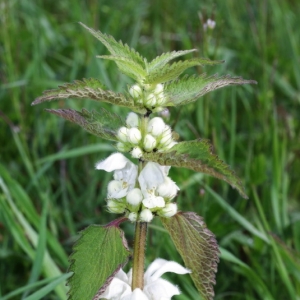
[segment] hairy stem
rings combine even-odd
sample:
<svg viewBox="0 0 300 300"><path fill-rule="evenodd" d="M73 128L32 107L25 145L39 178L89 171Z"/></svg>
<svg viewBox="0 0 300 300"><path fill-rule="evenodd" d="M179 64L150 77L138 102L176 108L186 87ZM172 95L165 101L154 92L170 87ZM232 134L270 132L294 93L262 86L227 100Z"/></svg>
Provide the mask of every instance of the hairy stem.
<svg viewBox="0 0 300 300"><path fill-rule="evenodd" d="M147 231L148 223L146 222L138 222L136 223L135 232L134 247L133 256L133 265L132 290L139 288L143 291L144 283L144 268L145 254L145 250L147 235Z"/></svg>

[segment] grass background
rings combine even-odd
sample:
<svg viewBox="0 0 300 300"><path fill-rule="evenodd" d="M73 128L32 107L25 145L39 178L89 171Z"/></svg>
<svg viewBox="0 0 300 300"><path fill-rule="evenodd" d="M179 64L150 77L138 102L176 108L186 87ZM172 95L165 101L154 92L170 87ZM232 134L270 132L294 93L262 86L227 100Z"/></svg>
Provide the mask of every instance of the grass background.
<svg viewBox="0 0 300 300"><path fill-rule="evenodd" d="M183 141L200 137L209 138L219 156L231 165L244 182L249 200L242 199L235 190L218 180L183 169L171 169L171 177L182 187L177 202L183 211L195 211L204 218L209 229L216 234L221 250L221 257L215 290L217 299L300 299L300 238L299 129L300 109L299 26L300 2L295 0L209 1L136 1L104 1L89 0L83 1L1 0L0 37L0 74L1 78L0 105L0 299L66 299L65 275L68 265L67 258L79 230L93 223L104 224L115 218L104 209L106 186L112 175L94 170L94 163L108 156L114 149L111 144L90 135L77 127L43 111L44 108L97 108L97 104L89 101L67 100L31 107L30 103L46 89L55 88L59 84L86 77L96 77L112 89L122 92L131 81L119 73L113 62L97 60L96 55L108 53L102 45L78 25L78 21L112 35L133 47L150 60L163 52L199 48L199 56L227 60L222 66L190 69L190 73L229 74L257 80L258 86L232 87L218 90L181 109L171 108L168 123L172 124ZM146 261L151 261L157 256L182 262L158 221L150 229ZM189 277L172 275L168 277L179 284L183 294L173 299L200 299ZM209 17L216 21L215 30L203 31L203 24ZM132 243L133 227L129 224L122 227ZM104 104L107 108L126 116L126 110Z"/></svg>

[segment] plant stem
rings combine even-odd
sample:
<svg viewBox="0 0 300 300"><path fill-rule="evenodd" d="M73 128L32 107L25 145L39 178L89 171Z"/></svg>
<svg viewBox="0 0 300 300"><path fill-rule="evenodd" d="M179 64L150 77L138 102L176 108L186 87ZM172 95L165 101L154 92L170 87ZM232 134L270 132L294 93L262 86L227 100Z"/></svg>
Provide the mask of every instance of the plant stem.
<svg viewBox="0 0 300 300"><path fill-rule="evenodd" d="M145 249L147 234L148 223L146 222L138 222L136 223L135 232L134 247L133 256L133 265L132 286L132 290L139 288L143 291L144 283L144 269L145 253Z"/></svg>

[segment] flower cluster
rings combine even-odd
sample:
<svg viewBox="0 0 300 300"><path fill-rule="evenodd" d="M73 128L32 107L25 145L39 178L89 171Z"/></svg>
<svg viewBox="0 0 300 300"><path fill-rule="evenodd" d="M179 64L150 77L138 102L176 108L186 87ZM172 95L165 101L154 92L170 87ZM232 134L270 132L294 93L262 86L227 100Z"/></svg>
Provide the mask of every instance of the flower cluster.
<svg viewBox="0 0 300 300"><path fill-rule="evenodd" d="M144 275L144 286L143 290L137 288L133 292L131 288L132 278L132 268L127 274L121 269L115 276L112 280L108 287L106 288L105 292L100 295L100 298L104 298L110 300L116 299L123 300L149 300L153 299L160 300L169 300L172 296L181 294L178 287L161 278L160 278L164 273L169 272L173 272L177 274L186 274L192 272L179 264L175 262L162 259L158 258L154 262L150 264L147 270Z"/></svg>
<svg viewBox="0 0 300 300"><path fill-rule="evenodd" d="M177 207L176 203L172 203L172 200L176 195L179 188L168 176L170 167L160 165L154 162L148 162L141 171L138 176L138 167L120 153L114 153L104 160L96 164L96 169L103 170L110 172L114 171L114 180L110 181L108 185L107 204L108 210L113 213L125 213L128 218L133 222L138 221L149 222L153 219L154 215L158 215L162 217L171 217L177 213Z"/></svg>
<svg viewBox="0 0 300 300"><path fill-rule="evenodd" d="M142 86L136 84L132 86L131 86L129 90L129 93L133 98L136 104L142 104L147 108L155 112L162 110L164 105L166 102L166 98L163 92L164 88L163 84L158 84L154 86L145 84Z"/></svg>
<svg viewBox="0 0 300 300"><path fill-rule="evenodd" d="M126 126L119 128L117 136L119 140L117 145L117 149L123 152L127 152L131 151L132 156L135 158L141 158L143 154L143 151L150 152L154 150L161 152L165 151L173 147L177 142L175 142L172 136L172 131L170 126L165 124L162 118L158 117L155 117L149 120L145 117L142 123L138 115L132 112L126 117Z"/></svg>

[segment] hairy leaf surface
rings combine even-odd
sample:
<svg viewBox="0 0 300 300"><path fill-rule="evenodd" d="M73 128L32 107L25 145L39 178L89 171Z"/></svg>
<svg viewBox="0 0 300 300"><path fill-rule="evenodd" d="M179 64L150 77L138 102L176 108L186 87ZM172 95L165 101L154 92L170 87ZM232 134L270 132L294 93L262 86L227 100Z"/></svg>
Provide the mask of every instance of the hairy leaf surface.
<svg viewBox="0 0 300 300"><path fill-rule="evenodd" d="M116 137L118 129L126 124L118 115L110 112L101 107L99 112L94 111L90 112L85 109L82 109L82 112L70 109L45 109L50 113L57 115L74 123L77 124L92 134L100 137L106 139L114 141L119 141Z"/></svg>
<svg viewBox="0 0 300 300"><path fill-rule="evenodd" d="M146 70L134 61L128 58L116 56L112 56L102 55L100 56L96 56L103 59L111 60L117 62L115 63L119 62L123 63L119 65L121 72L139 82L141 82L146 75Z"/></svg>
<svg viewBox="0 0 300 300"><path fill-rule="evenodd" d="M118 56L123 57L129 59L133 61L139 65L144 69L145 69L145 59L137 52L126 44L124 45L121 41L117 42L112 36L105 34L104 35L101 31L97 31L91 28L80 22L78 23L81 25L86 29L104 45L113 56Z"/></svg>
<svg viewBox="0 0 300 300"><path fill-rule="evenodd" d="M164 94L167 99L175 105L184 105L196 101L200 97L206 94L211 91L227 86L231 85L256 84L256 81L252 80L246 80L240 77L231 77L228 75L220 77L216 75L207 77L205 73L200 76L185 76L181 79L176 80L172 82L165 84L164 89Z"/></svg>
<svg viewBox="0 0 300 300"><path fill-rule="evenodd" d="M149 72L157 68L161 68L167 64L170 61L178 57L197 51L197 49L190 49L192 50L176 51L164 53L161 55L157 57L148 64L148 68Z"/></svg>
<svg viewBox="0 0 300 300"><path fill-rule="evenodd" d="M215 274L217 270L217 263L220 261L218 256L219 252L217 242L213 233L207 229L202 217L198 216L196 213L190 212L184 213L180 212L170 218L161 218L163 224L169 233L174 243L176 248L182 257L186 267L192 271L191 276L201 296L206 300L212 300L214 296L213 284L215 284Z"/></svg>
<svg viewBox="0 0 300 300"><path fill-rule="evenodd" d="M179 167L183 167L207 174L225 181L238 190L242 197L247 198L242 184L240 180L231 169L228 165L223 162L212 150L212 146L208 140L202 139L190 141L180 142L167 151L162 153L158 152L144 153L143 159L147 161L153 161L162 165Z"/></svg>
<svg viewBox="0 0 300 300"><path fill-rule="evenodd" d="M208 59L202 58L194 58L192 59L183 61L179 61L172 64L167 64L165 65L161 68L153 69L153 70L149 72L144 81L147 84L156 84L165 82L176 79L179 75L187 69L194 66L205 65L212 65L222 63L222 61L212 61Z"/></svg>
<svg viewBox="0 0 300 300"><path fill-rule="evenodd" d="M116 226L106 226L92 225L81 232L81 236L73 248L73 252L70 257L70 271L74 273L67 283L70 287L69 294L69 300L77 300L90 299L96 300L100 299L99 295L103 292L112 279L116 272L126 264L130 255L123 231Z"/></svg>
<svg viewBox="0 0 300 300"><path fill-rule="evenodd" d="M140 106L136 105L130 97L126 97L122 94L107 90L105 90L105 87L99 80L92 78L89 79L77 80L72 83L68 83L58 87L57 89L48 90L44 92L42 96L37 98L31 105L35 105L47 101L72 98L86 99L90 99L101 102L105 102L113 104L120 106L127 107L137 112L145 113L145 109L141 104Z"/></svg>

